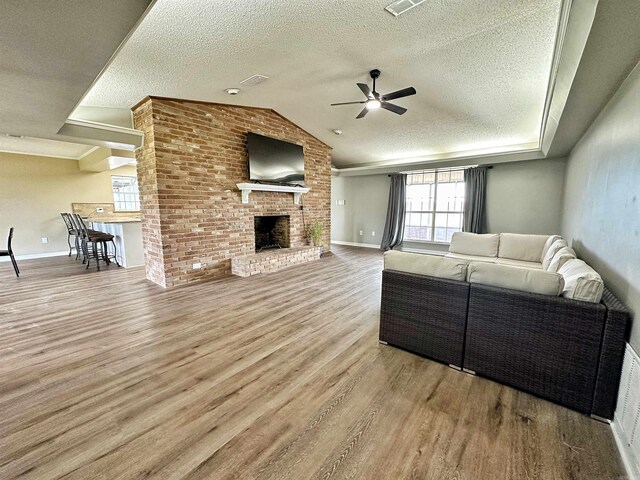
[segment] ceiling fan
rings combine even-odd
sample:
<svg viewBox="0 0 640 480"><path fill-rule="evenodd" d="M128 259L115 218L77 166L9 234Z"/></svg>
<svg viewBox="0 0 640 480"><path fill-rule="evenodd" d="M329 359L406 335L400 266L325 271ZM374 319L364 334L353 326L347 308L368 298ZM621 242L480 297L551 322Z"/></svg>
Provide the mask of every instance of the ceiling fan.
<svg viewBox="0 0 640 480"><path fill-rule="evenodd" d="M373 80L373 88L371 89L365 83L357 83L357 85L364 94L367 100L363 101L335 103L330 106L357 104L366 104L364 108L355 119L363 118L369 111L381 108L388 110L399 115L405 114L407 109L391 103L388 101L416 94L415 88L409 87L387 94L379 94L376 90L376 80L380 75L380 70L376 69L370 71L370 75Z"/></svg>

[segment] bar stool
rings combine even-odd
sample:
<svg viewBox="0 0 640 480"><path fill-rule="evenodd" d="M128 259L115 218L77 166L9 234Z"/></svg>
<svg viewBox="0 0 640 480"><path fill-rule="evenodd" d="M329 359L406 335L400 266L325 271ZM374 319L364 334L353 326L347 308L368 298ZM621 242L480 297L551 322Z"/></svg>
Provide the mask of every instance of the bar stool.
<svg viewBox="0 0 640 480"><path fill-rule="evenodd" d="M100 271L100 258L109 266L112 258L118 267L120 266L117 260L117 250L113 235L107 233L89 229L86 226L83 219L77 214L72 214L75 221L81 232L83 256L84 255L83 264L86 260L87 270L90 265L90 259L93 258L96 260L97 270ZM109 255L108 243L113 244L113 254Z"/></svg>
<svg viewBox="0 0 640 480"><path fill-rule="evenodd" d="M67 228L68 234L69 256L70 257L72 253L73 246L71 244L71 236L74 236L74 243L76 250L76 261L79 257L80 247L79 240L81 233L74 224L70 213L60 213L64 221Z"/></svg>

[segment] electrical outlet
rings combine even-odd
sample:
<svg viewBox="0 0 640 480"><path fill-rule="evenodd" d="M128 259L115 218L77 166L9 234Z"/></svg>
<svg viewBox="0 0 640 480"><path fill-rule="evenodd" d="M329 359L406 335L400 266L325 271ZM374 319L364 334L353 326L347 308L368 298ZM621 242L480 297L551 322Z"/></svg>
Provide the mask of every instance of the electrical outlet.
<svg viewBox="0 0 640 480"><path fill-rule="evenodd" d="M48 242L48 237L42 237L41 240L42 244L47 244Z"/></svg>
<svg viewBox="0 0 640 480"><path fill-rule="evenodd" d="M360 230L359 233L360 236L363 236L364 234L363 230Z"/></svg>
<svg viewBox="0 0 640 480"><path fill-rule="evenodd" d="M372 231L371 234L372 237L375 237L375 231Z"/></svg>
<svg viewBox="0 0 640 480"><path fill-rule="evenodd" d="M192 266L194 270L200 269L202 268L202 264L199 262L195 263Z"/></svg>

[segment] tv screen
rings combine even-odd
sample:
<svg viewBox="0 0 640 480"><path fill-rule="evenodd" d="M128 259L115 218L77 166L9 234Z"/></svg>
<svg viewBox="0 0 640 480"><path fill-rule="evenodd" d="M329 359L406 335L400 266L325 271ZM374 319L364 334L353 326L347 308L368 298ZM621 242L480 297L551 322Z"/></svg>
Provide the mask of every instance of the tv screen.
<svg viewBox="0 0 640 480"><path fill-rule="evenodd" d="M247 148L249 163L249 178L253 181L262 181L282 183L300 183L304 181L304 158L302 146L253 133L248 133Z"/></svg>

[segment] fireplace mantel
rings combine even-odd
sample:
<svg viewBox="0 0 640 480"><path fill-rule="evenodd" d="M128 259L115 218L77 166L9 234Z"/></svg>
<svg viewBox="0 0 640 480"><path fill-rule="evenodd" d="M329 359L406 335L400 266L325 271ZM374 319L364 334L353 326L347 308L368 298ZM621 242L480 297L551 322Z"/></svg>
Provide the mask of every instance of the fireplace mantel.
<svg viewBox="0 0 640 480"><path fill-rule="evenodd" d="M249 194L253 191L263 191L282 192L293 193L294 200L294 204L298 205L301 195L310 191L311 188L282 185L259 184L255 183L240 183L236 184L242 195L242 204L249 204Z"/></svg>

